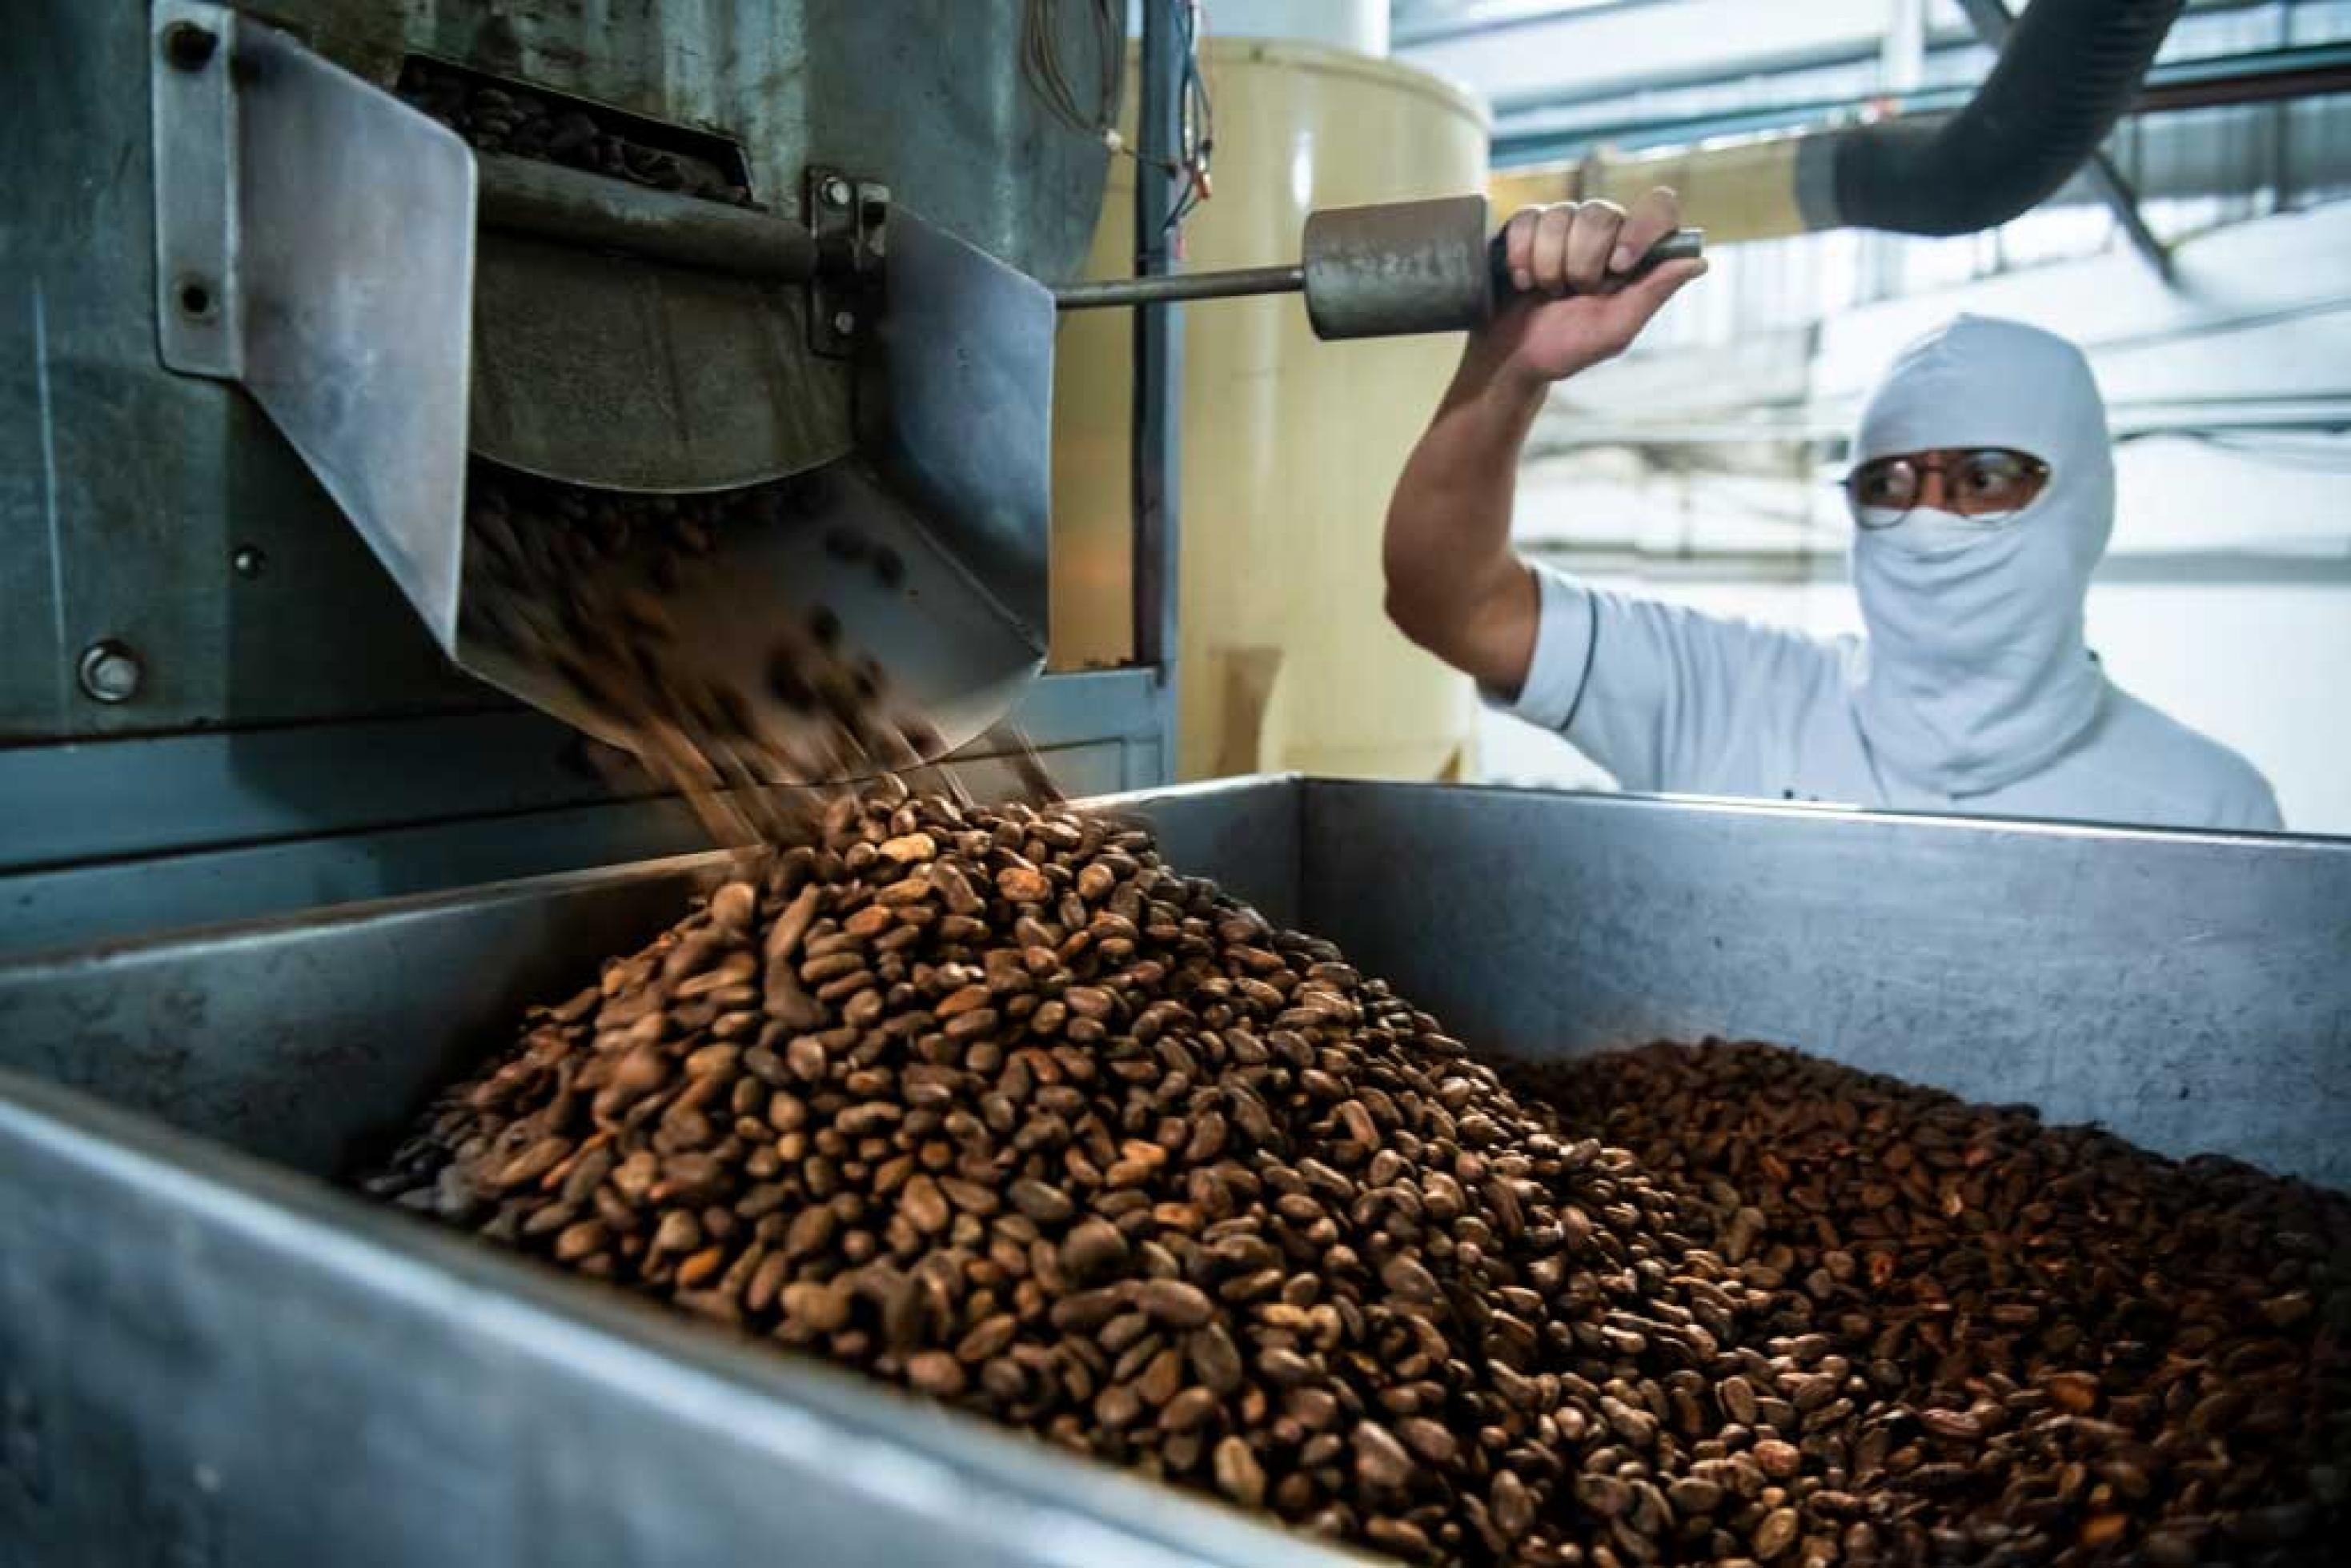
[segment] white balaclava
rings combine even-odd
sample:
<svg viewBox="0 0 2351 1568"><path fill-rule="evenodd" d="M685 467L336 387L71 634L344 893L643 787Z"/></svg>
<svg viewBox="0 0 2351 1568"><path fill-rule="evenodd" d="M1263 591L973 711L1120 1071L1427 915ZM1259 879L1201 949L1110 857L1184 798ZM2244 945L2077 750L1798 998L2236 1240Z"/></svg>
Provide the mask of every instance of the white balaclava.
<svg viewBox="0 0 2351 1568"><path fill-rule="evenodd" d="M1868 402L1855 439L1853 461L1940 448L2005 447L2039 456L2052 470L2044 489L2024 511L1997 528L1921 507L1892 528L1855 531L1852 570L1868 634L1851 687L1858 721L1873 753L1902 778L1956 797L1995 789L2045 768L2097 718L2106 684L2085 641L2085 595L2113 527L2116 481L2102 400L2085 355L2063 338L2012 321L1962 315L1903 351Z"/></svg>

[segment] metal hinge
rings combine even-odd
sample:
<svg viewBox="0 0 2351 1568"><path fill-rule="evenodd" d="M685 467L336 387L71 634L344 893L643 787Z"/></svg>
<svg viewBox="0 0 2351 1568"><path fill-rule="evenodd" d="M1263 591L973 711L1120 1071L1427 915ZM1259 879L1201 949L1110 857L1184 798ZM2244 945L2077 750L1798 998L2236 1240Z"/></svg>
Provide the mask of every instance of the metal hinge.
<svg viewBox="0 0 2351 1568"><path fill-rule="evenodd" d="M818 266L810 288L810 336L812 351L829 358L850 358L871 325L875 308L872 293L881 277L887 252L887 222L891 193L886 183L855 177L833 168L811 165L804 179L807 223L818 244Z"/></svg>

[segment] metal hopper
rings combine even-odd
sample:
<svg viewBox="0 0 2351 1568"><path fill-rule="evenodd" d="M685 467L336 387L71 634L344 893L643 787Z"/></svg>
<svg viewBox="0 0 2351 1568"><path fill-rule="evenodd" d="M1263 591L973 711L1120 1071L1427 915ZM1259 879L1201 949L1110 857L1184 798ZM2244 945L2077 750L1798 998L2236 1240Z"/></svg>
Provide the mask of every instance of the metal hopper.
<svg viewBox="0 0 2351 1568"><path fill-rule="evenodd" d="M1042 286L890 199L887 188L823 172L810 175L811 225L514 157L481 157L429 117L270 27L223 6L168 0L155 7L154 130L162 356L171 368L241 382L269 413L456 664L584 729L625 746L637 737L558 672L500 647L465 518L468 461L607 492L676 496L782 482L773 496L738 510L666 587L672 670L741 697L726 716L763 782L815 781L944 755L995 724L1041 665L1045 651L1053 298ZM811 624L885 673L904 754L858 758L825 743L831 720L772 669L779 649ZM571 591L604 565L557 549Z"/></svg>

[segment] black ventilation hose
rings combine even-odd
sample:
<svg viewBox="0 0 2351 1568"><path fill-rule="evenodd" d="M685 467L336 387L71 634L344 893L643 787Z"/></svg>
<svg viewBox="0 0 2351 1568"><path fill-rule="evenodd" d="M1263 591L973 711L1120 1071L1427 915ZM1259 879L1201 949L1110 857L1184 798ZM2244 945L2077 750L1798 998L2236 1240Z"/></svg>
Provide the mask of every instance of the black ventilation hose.
<svg viewBox="0 0 2351 1568"><path fill-rule="evenodd" d="M2186 0L2034 0L2020 16L1989 77L1968 105L1950 117L1926 123L1886 122L1809 140L1800 152L1799 194L1808 222L1814 227L1853 226L1925 235L1967 235L2007 222L2057 191L2095 152L2136 97L2141 79Z"/></svg>

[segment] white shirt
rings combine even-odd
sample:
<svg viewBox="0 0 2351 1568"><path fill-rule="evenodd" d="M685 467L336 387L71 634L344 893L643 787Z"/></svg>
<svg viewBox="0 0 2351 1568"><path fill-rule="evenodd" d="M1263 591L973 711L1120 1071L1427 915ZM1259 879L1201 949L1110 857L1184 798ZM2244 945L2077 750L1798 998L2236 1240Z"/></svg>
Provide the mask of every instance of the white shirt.
<svg viewBox="0 0 2351 1568"><path fill-rule="evenodd" d="M2107 683L2095 718L2069 747L2039 769L1981 793L1952 794L1904 776L1869 747L1853 701L1855 663L1864 651L1859 638L1822 639L1593 589L1540 565L1541 621L1527 681L1507 711L1562 735L1632 790L1815 800L1873 808L2273 831L2283 827L2270 785L2245 758Z"/></svg>

